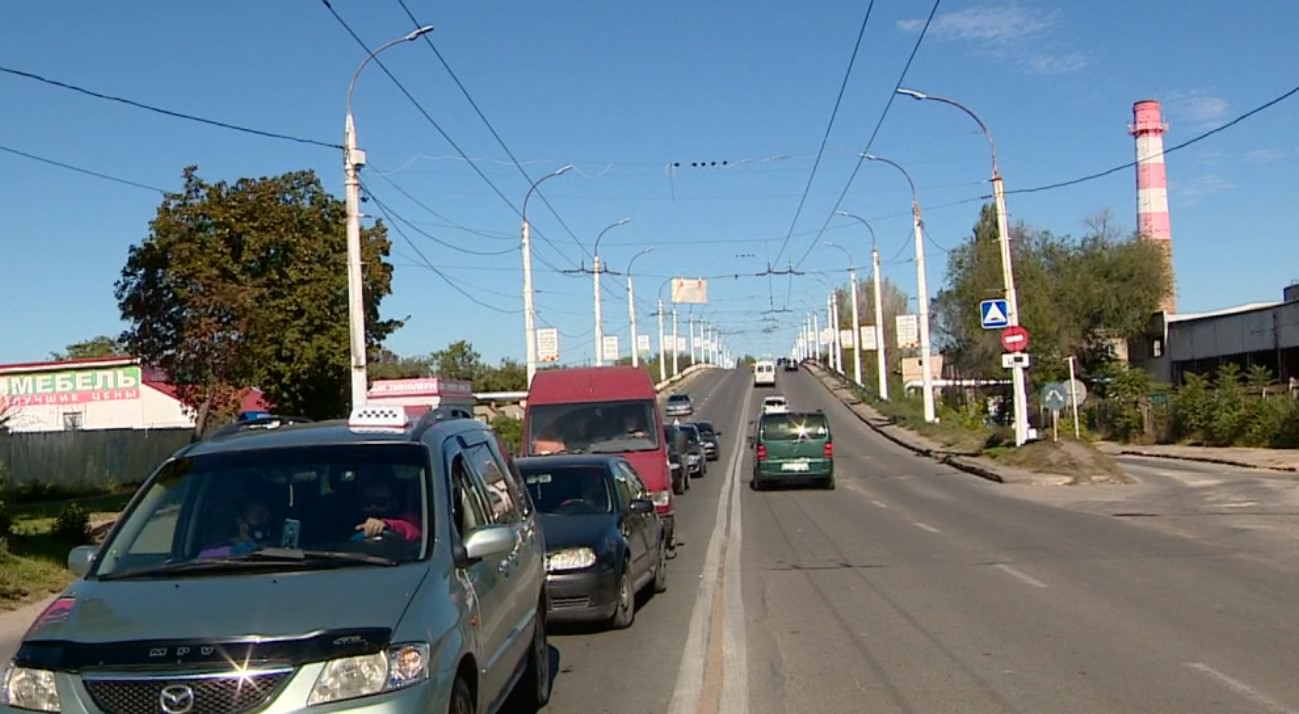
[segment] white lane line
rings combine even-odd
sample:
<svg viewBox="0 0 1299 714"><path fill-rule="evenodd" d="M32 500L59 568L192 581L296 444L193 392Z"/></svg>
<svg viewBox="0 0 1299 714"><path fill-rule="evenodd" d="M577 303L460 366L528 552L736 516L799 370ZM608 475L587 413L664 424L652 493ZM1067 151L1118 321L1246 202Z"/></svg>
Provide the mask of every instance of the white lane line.
<svg viewBox="0 0 1299 714"><path fill-rule="evenodd" d="M1197 662L1187 662L1185 666L1202 674L1214 680L1246 699L1275 714L1299 714L1296 710L1285 705L1271 698L1249 685L1206 664Z"/></svg>
<svg viewBox="0 0 1299 714"><path fill-rule="evenodd" d="M996 564L994 567L1032 586L1045 589L1047 585L1041 581L1026 574L1011 566L1004 564Z"/></svg>
<svg viewBox="0 0 1299 714"><path fill-rule="evenodd" d="M879 508L884 509L888 508L887 504L878 500L871 500L872 504Z"/></svg>
<svg viewBox="0 0 1299 714"><path fill-rule="evenodd" d="M742 591L741 557L742 553L742 510L741 491L743 460L737 460L729 482L730 520L727 538L727 551L724 575L723 682L719 711L725 714L747 714L749 709L747 670L747 629Z"/></svg>
<svg viewBox="0 0 1299 714"><path fill-rule="evenodd" d="M679 666L668 714L694 714L698 708L703 687L709 632L711 628L710 613L719 576L723 533L727 525L728 496L735 494L724 491L718 501L713 527L708 543L705 561L690 619L688 635ZM744 431L742 427L733 433L733 448L728 473L737 473L740 467L740 456L743 452ZM751 392L747 390L742 402L741 421L747 418Z"/></svg>
<svg viewBox="0 0 1299 714"><path fill-rule="evenodd" d="M940 533L941 531L934 527L922 522L912 522L917 527L932 533Z"/></svg>

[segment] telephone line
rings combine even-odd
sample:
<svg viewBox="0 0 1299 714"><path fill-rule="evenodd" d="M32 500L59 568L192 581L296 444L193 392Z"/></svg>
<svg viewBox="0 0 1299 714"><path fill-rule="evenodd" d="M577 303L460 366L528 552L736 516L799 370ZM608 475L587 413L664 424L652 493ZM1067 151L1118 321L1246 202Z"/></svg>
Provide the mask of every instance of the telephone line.
<svg viewBox="0 0 1299 714"><path fill-rule="evenodd" d="M169 192L164 189L80 167L26 152L6 146L0 145L0 150L32 160L94 177L124 185L148 190L165 195Z"/></svg>

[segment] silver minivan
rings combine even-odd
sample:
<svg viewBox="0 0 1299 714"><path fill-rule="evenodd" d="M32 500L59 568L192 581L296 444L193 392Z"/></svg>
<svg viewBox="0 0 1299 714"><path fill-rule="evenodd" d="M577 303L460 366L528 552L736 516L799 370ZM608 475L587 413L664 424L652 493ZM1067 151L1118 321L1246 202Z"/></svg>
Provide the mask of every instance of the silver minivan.
<svg viewBox="0 0 1299 714"><path fill-rule="evenodd" d="M359 409L351 420L242 431L188 446L166 461L141 487L102 546L74 549L68 564L80 577L36 619L0 682L0 711L204 714L256 712L490 712L509 702L534 711L549 699L551 673L545 626L544 539L523 480L494 431L473 420L424 418L411 424L401 409Z"/></svg>

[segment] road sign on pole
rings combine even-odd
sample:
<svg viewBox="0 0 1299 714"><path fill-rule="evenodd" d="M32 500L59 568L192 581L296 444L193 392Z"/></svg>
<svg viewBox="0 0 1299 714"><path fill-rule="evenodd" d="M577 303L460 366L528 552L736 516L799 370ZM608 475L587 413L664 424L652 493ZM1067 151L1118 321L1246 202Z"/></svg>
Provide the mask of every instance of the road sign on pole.
<svg viewBox="0 0 1299 714"><path fill-rule="evenodd" d="M1003 298L985 300L980 303L981 324L984 329L1001 329L1009 326L1008 312L1009 312L1007 300Z"/></svg>
<svg viewBox="0 0 1299 714"><path fill-rule="evenodd" d="M1043 386L1042 397L1043 403L1046 408L1054 411L1058 411L1066 407L1069 403L1068 390L1068 386L1061 383L1049 383Z"/></svg>
<svg viewBox="0 0 1299 714"><path fill-rule="evenodd" d="M1027 330L1021 326L1008 326L1001 333L1001 343L1004 349L1008 352L1023 352L1027 351L1029 344L1029 334Z"/></svg>

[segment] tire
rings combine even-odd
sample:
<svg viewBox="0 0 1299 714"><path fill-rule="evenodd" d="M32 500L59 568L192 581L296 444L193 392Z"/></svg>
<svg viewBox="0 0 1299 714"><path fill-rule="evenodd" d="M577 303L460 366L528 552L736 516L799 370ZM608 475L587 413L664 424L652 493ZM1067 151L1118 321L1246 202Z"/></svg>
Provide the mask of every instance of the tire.
<svg viewBox="0 0 1299 714"><path fill-rule="evenodd" d="M475 704L471 690L467 682L461 677L457 677L454 683L448 713L451 714L474 714L475 710Z"/></svg>
<svg viewBox="0 0 1299 714"><path fill-rule="evenodd" d="M763 491L764 487L761 481L755 477L750 480L751 489L755 491Z"/></svg>
<svg viewBox="0 0 1299 714"><path fill-rule="evenodd" d="M541 710L550 701L552 682L550 667L550 658L545 623L546 604L543 599L539 605L533 637L524 674L520 680L514 693L519 703L518 711L531 713Z"/></svg>
<svg viewBox="0 0 1299 714"><path fill-rule="evenodd" d="M822 482L821 487L826 490L835 490L836 486L836 481L835 477L831 476Z"/></svg>
<svg viewBox="0 0 1299 714"><path fill-rule="evenodd" d="M666 552L667 548L663 539L667 537L666 533L662 534L658 554L658 559L653 586L653 590L656 594L665 592L667 588L667 557Z"/></svg>
<svg viewBox="0 0 1299 714"><path fill-rule="evenodd" d="M685 491L685 487L682 480L678 478L673 480L672 486L672 490L675 495L682 495Z"/></svg>
<svg viewBox="0 0 1299 714"><path fill-rule="evenodd" d="M635 622L636 598L636 593L633 587L632 582L630 563L624 561L619 579L617 593L618 603L609 624L610 628L618 630L629 628Z"/></svg>

